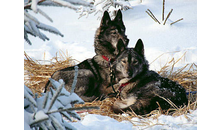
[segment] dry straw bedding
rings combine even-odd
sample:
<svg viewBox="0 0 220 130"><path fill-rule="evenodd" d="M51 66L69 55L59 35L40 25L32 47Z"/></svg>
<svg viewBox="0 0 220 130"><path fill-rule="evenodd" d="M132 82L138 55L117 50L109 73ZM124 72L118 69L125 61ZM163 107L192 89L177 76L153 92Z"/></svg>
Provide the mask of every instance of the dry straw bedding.
<svg viewBox="0 0 220 130"><path fill-rule="evenodd" d="M44 60L40 61L41 60L35 60L31 58L24 52L25 57L24 60L24 84L31 89L33 93L38 93L38 95L43 92L45 84L53 73L57 70L71 66L75 65L78 61L70 57L67 52L65 53L60 51L58 56L53 57L52 59L48 61ZM189 111L189 110L193 110L197 109L197 94L189 94L188 99L189 97L189 104L180 108L176 107L171 101L166 100L171 104L172 108L166 111L161 109L158 103L158 109L151 112L145 116L141 116L137 115L133 112L126 112L128 116L124 116L121 114L116 114L111 110L112 105L117 98L108 98L102 101L85 102L85 104L81 104L75 105L75 107L90 106L98 106L101 108L98 110L88 110L87 112L91 114L98 114L111 117L119 121L126 120L131 120L131 118L136 117L140 118L149 117L152 115L155 115L152 117L157 117L163 114L175 116L182 115L182 114L186 115ZM195 63L187 64L183 67L179 69L174 71L174 67L180 60L184 59L185 52L183 56L176 60L173 58L162 67L158 72L159 74L172 80L176 81L184 87L188 91L197 91L197 66ZM160 55L156 60L163 55ZM79 113L83 111L79 111Z"/></svg>

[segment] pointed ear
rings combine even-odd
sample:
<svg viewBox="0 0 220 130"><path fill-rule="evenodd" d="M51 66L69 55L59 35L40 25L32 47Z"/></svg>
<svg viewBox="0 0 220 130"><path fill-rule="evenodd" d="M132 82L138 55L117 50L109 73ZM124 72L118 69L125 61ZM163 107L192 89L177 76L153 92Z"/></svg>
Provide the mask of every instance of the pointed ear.
<svg viewBox="0 0 220 130"><path fill-rule="evenodd" d="M117 46L118 54L119 54L124 51L126 47L122 39L119 39L118 44L117 42Z"/></svg>
<svg viewBox="0 0 220 130"><path fill-rule="evenodd" d="M122 23L122 13L120 9L117 11L116 18L115 16L114 21L118 21L119 23L121 21Z"/></svg>
<svg viewBox="0 0 220 130"><path fill-rule="evenodd" d="M135 46L134 50L139 54L142 56L144 56L144 47L143 43L141 39L138 39L138 40Z"/></svg>
<svg viewBox="0 0 220 130"><path fill-rule="evenodd" d="M102 18L101 22L101 26L107 26L111 21L109 14L107 11L105 11Z"/></svg>

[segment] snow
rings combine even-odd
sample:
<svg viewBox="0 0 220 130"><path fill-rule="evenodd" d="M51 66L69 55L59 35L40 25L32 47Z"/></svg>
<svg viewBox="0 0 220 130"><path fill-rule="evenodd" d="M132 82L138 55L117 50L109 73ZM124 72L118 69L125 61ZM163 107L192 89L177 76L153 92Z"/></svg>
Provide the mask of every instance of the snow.
<svg viewBox="0 0 220 130"><path fill-rule="evenodd" d="M94 114L90 114L86 115L82 121L78 122L76 122L72 123L73 126L80 130L131 130L132 128L132 124L129 122L124 122L126 121L120 122L119 122L116 120L107 116L103 116Z"/></svg>
<svg viewBox="0 0 220 130"><path fill-rule="evenodd" d="M149 9L152 11L159 21L161 21L161 10L162 0L161 2L150 0L142 2L141 4L135 1L131 1L132 9L123 12L123 20L126 27L126 34L130 40L129 47L134 47L137 41L140 37L142 39L145 45L145 55L150 64L153 61L159 56L163 54L161 57L150 65L150 69L158 70L166 63L174 57L176 60L182 56L186 51L185 60L180 61L175 67L181 67L188 63L197 63L197 19L196 17L197 13L196 0L189 1L181 0L177 2L170 0L166 1L165 13L165 17L172 7L173 11L166 25L160 25L156 23L149 17L145 11ZM42 23L50 25L57 28L65 37L62 37L46 32L43 33L51 40L44 42L40 39L32 36L28 36L33 43L32 47L26 43L24 45L24 49L30 57L37 59L44 59L48 60L55 56L58 51L68 52L69 56L80 61L82 61L87 58L90 58L95 55L93 46L94 40L95 31L99 26L101 20L97 20L97 16L89 15L88 18L84 17L78 19L79 14L74 11L67 8L49 7L38 7L45 12L53 19L53 23L49 22L47 19L40 15L33 15L41 21ZM173 21L181 18L185 19L171 26L169 24Z"/></svg>
<svg viewBox="0 0 220 130"><path fill-rule="evenodd" d="M188 117L186 117L183 115L176 117L164 115L159 116L157 119L150 118L149 120L143 119L147 122L150 122L150 126L143 126L137 127L133 130L144 129L154 130L163 129L168 129L183 130L187 129L188 130L196 130L197 128L197 110L193 111L192 110L190 116L189 114L185 115ZM144 122L142 121L140 120L140 122Z"/></svg>
<svg viewBox="0 0 220 130"><path fill-rule="evenodd" d="M129 121L125 121L119 122L107 116L103 116L94 114L90 114L86 115L82 121L80 121L72 123L73 126L80 130L82 129L85 130L141 130L145 129L150 130L166 129L181 130L197 130L197 110L193 110L195 111L189 111L192 113L175 117L167 115L162 115L157 118L158 119L151 118L147 118L141 119L137 118L133 118Z"/></svg>
<svg viewBox="0 0 220 130"><path fill-rule="evenodd" d="M45 120L49 118L44 112L45 111L41 110L37 112L34 117L35 117L36 122L39 120L44 120L45 118Z"/></svg>
<svg viewBox="0 0 220 130"><path fill-rule="evenodd" d="M185 58L178 62L175 67L182 67L186 65L186 63L197 63L197 0L166 0L165 9L165 18L171 8L173 11L165 25L160 25L152 20L145 11L149 8L161 23L162 1L147 0L142 3L138 1L131 1L130 3L133 8L126 11L122 11L123 15L123 20L126 27L126 33L130 41L128 46L133 48L139 38L141 38L144 43L145 51L145 55L150 64L150 69L155 70L159 70L162 66L173 58L177 61L186 52ZM39 60L43 59L48 60L55 56L58 51L68 52L68 55L77 60L82 61L95 55L93 47L95 31L99 26L100 22L94 14L88 15L88 18L84 17L78 19L79 14L70 9L61 7L43 7L39 6L38 8L42 10L53 19L53 24L41 15L29 12L34 16L42 23L53 26L65 36L63 37L47 32L42 31L50 40L45 42L38 38L28 35L33 45L29 45L25 41L24 46L24 51L32 58ZM135 130L142 129L148 129L152 130L163 129L168 129L181 130L186 129L193 130L197 129L197 109L186 115L188 119L184 115L176 117L162 115L156 119L151 118L141 119L133 118L132 123L127 121L119 122L109 117L92 114L88 114L80 121L72 123L73 126L79 129L90 130L92 129L97 130L119 129L121 130L125 129L127 130L131 129ZM174 21L179 20L178 19L183 18L183 20L171 26L169 24ZM137 126L141 122L147 122L145 126ZM157 57L158 59L154 61Z"/></svg>

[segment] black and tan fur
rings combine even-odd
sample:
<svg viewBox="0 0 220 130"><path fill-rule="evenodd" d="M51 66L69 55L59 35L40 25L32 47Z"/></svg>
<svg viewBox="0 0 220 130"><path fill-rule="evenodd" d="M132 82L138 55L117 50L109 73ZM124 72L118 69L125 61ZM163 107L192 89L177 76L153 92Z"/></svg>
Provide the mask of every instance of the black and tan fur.
<svg viewBox="0 0 220 130"><path fill-rule="evenodd" d="M95 37L95 41L94 45L95 49L95 53L98 55L103 55L107 56L112 59L113 58L118 54L117 48L117 44L120 38L124 43L127 47L129 40L125 34L126 29L122 20L122 14L120 10L117 13L116 17L112 21L107 11L105 11L102 19L100 27L97 29Z"/></svg>
<svg viewBox="0 0 220 130"><path fill-rule="evenodd" d="M125 34L125 28L124 24L122 20L122 14L120 10L119 10L114 20L111 20L109 15L107 11L106 10L102 18L100 26L97 30L95 34L95 38L94 45L96 54L93 58L84 60L84 61L78 64L79 69L78 73L77 82L75 90L75 93L79 95L84 101L92 101L96 98L106 94L106 88L109 86L110 82L110 77L109 62L113 61L113 60L116 56L118 53L116 48L118 40L122 39L124 45L127 46L129 40L128 40L126 35ZM67 90L70 91L73 82L74 76L74 66L66 68L57 71L50 77L56 80L63 79ZM45 86L45 90L47 90L48 86L52 86L49 80ZM103 57L103 56L107 57L112 60L106 61Z"/></svg>
<svg viewBox="0 0 220 130"><path fill-rule="evenodd" d="M172 101L176 106L187 105L188 101L186 95L185 90L182 86L177 83L166 78L162 77L157 73L153 71L149 70L148 61L145 59L143 42L139 39L136 44L135 48L127 48L127 50L123 44L118 44L119 48L119 55L117 58L114 66L116 75L121 82L113 86L120 91L120 99L116 100L113 106L113 110L117 113L128 110L132 109L135 113L140 114L145 114L150 112L158 108L157 102L159 103L162 109L167 109L171 107L169 103L161 98L163 97L168 99ZM122 87L122 84L126 83L126 85Z"/></svg>

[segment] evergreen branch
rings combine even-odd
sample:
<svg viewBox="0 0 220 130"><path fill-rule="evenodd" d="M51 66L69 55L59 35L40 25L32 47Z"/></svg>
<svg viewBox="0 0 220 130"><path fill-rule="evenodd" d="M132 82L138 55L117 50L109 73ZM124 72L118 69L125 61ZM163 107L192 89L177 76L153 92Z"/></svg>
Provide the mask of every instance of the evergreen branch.
<svg viewBox="0 0 220 130"><path fill-rule="evenodd" d="M44 12L40 9L38 7L38 12L51 22L53 22L53 20Z"/></svg>
<svg viewBox="0 0 220 130"><path fill-rule="evenodd" d="M30 45L32 45L32 44L28 37L27 32L24 27L24 38L26 42Z"/></svg>
<svg viewBox="0 0 220 130"><path fill-rule="evenodd" d="M36 14L38 12L37 3L38 5L38 0L32 0L31 4L31 8Z"/></svg>
<svg viewBox="0 0 220 130"><path fill-rule="evenodd" d="M33 21L37 24L41 23L34 17L25 11L24 12L24 16L27 16L23 18L25 19L24 20L28 22Z"/></svg>
<svg viewBox="0 0 220 130"><path fill-rule="evenodd" d="M24 86L24 97L29 101L36 107L37 105L36 101L34 99L28 92L25 88L27 86Z"/></svg>
<svg viewBox="0 0 220 130"><path fill-rule="evenodd" d="M42 108L45 109L48 99L49 95L49 94L48 90L47 92L44 99Z"/></svg>
<svg viewBox="0 0 220 130"><path fill-rule="evenodd" d="M55 28L51 26L43 24L44 23L41 23L35 26L39 27L38 28L43 30L48 31L55 34L60 35L61 37L65 36L59 32L60 31Z"/></svg>
<svg viewBox="0 0 220 130"><path fill-rule="evenodd" d="M53 118L53 115L49 115L50 118L54 126L57 130L65 130L65 129L54 116Z"/></svg>
<svg viewBox="0 0 220 130"><path fill-rule="evenodd" d="M30 121L30 123L31 121L30 126L34 126L32 125L37 124L44 121L49 119L48 115L47 115L41 110L42 111L38 111L35 115L34 113L33 119L35 119Z"/></svg>
<svg viewBox="0 0 220 130"><path fill-rule="evenodd" d="M74 10L78 10L79 9L68 2L60 0L51 0L51 1L60 5L63 6L67 7Z"/></svg>
<svg viewBox="0 0 220 130"><path fill-rule="evenodd" d="M24 9L31 9L31 7L32 3L30 2L28 3L25 5L24 4ZM38 3L39 4L45 1L46 0L39 0Z"/></svg>
<svg viewBox="0 0 220 130"><path fill-rule="evenodd" d="M61 111L60 113L65 117L67 117L65 118L72 122L73 121L70 117L68 113L66 111Z"/></svg>
<svg viewBox="0 0 220 130"><path fill-rule="evenodd" d="M58 97L64 85L64 82L62 82L53 96L51 100L51 102L49 106L48 111L50 110Z"/></svg>
<svg viewBox="0 0 220 130"><path fill-rule="evenodd" d="M77 82L78 72L78 68L77 64L74 68L75 70L73 83L71 89L71 93L69 94L72 94L73 93Z"/></svg>
<svg viewBox="0 0 220 130"><path fill-rule="evenodd" d="M53 111L49 111L45 114L50 114L63 111L69 111L78 110L82 110L87 109L85 110L92 109L101 109L99 107L95 106L86 106L82 107L79 107L75 108L71 107L73 108L61 109Z"/></svg>

